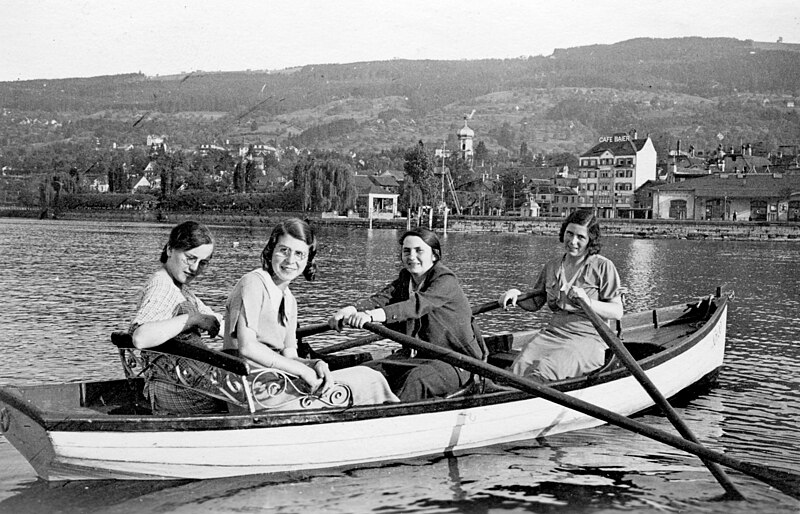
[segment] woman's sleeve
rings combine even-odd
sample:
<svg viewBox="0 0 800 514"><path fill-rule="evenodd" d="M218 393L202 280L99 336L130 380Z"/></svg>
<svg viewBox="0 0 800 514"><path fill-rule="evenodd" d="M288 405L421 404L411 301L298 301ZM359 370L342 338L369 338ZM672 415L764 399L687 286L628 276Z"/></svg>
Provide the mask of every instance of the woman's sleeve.
<svg viewBox="0 0 800 514"><path fill-rule="evenodd" d="M131 333L139 326L145 323L169 319L175 316L174 311L175 307L181 302L175 302L175 293L171 288L175 287L164 280L160 276L156 275L147 282L142 290L140 299L137 310L131 322L130 329Z"/></svg>
<svg viewBox="0 0 800 514"><path fill-rule="evenodd" d="M464 295L456 276L448 272L435 277L424 291L418 291L411 293L409 299L383 306L388 321L392 322L410 319L418 319L434 310L443 306L450 302L459 295Z"/></svg>
<svg viewBox="0 0 800 514"><path fill-rule="evenodd" d="M377 308L380 308L388 305L395 296L397 290L400 285L400 277L387 285L382 289L376 293L365 299L359 300L354 304L355 308L360 311Z"/></svg>
<svg viewBox="0 0 800 514"><path fill-rule="evenodd" d="M621 280L617 270L613 262L609 259L604 259L601 264L599 271L600 271L598 293L599 300L606 301L620 296Z"/></svg>
<svg viewBox="0 0 800 514"><path fill-rule="evenodd" d="M259 335L259 329L260 315L264 302L269 302L269 298L264 294L265 290L261 283L256 277L249 275L245 275L234 289L229 306L230 314L229 318L234 325L228 329L231 333L235 333L236 326L240 320L244 320L246 326Z"/></svg>

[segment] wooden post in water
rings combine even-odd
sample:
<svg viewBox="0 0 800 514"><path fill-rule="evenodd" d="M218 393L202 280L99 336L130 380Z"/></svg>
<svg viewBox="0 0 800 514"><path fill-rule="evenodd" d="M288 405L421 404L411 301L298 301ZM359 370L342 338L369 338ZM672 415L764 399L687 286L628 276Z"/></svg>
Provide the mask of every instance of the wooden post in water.
<svg viewBox="0 0 800 514"><path fill-rule="evenodd" d="M443 234L446 235L447 233L448 212L450 210L446 207L442 210L444 210L443 230Z"/></svg>

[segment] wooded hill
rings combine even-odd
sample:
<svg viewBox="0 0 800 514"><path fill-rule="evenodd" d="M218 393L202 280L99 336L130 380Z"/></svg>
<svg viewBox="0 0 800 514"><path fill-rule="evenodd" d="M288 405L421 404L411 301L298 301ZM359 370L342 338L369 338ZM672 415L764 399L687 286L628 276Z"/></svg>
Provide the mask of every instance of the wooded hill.
<svg viewBox="0 0 800 514"><path fill-rule="evenodd" d="M555 50L554 55L499 60L427 61L398 60L344 64L319 64L278 71L212 72L195 71L175 76L148 77L138 74L73 79L0 82L0 164L13 165L27 147L44 144L94 141L107 148L113 143L142 145L148 134L166 134L171 145L191 149L205 143L224 142L262 143L358 152L411 146L420 140L435 148L463 126L465 115L475 112L469 122L477 141L483 141L490 150L515 154L523 141L534 152L569 152L578 155L596 144L598 136L635 129L640 137L650 133L661 155L679 139L700 149L715 149L722 134L724 146L750 143L758 150L775 150L779 145L800 144L800 117L792 102L800 103L800 44L768 44L724 38L681 38L677 39L636 39L613 44Z"/></svg>

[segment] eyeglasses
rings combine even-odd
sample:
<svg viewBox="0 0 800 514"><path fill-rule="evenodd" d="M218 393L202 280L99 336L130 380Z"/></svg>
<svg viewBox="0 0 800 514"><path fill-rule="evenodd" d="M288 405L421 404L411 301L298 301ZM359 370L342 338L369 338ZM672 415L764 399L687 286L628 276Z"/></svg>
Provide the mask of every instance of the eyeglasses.
<svg viewBox="0 0 800 514"><path fill-rule="evenodd" d="M193 255L183 252L182 256L184 261L191 267L197 266L199 268L203 269L207 268L210 264L210 259L200 260L197 256Z"/></svg>
<svg viewBox="0 0 800 514"><path fill-rule="evenodd" d="M290 248L286 246L280 245L275 248L275 252L284 258L288 259L292 254L296 260L301 261L307 259L307 253L300 251L295 251Z"/></svg>

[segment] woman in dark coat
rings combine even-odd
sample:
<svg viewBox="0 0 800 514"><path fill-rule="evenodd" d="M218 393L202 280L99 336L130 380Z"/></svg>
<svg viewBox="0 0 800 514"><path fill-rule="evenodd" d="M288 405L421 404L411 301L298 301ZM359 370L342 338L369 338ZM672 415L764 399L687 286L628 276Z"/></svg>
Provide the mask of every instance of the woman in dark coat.
<svg viewBox="0 0 800 514"><path fill-rule="evenodd" d="M378 292L338 311L329 320L332 325L339 326L343 323L360 329L366 322L385 322L388 327L405 334L477 358L482 358L482 350L473 330L471 308L455 274L441 263L441 246L436 234L421 227L404 233L400 238L402 269L396 279ZM434 356L404 348L388 357L365 364L383 373L401 401L412 401L426 398L446 396L462 387L470 378L470 373L439 360Z"/></svg>

